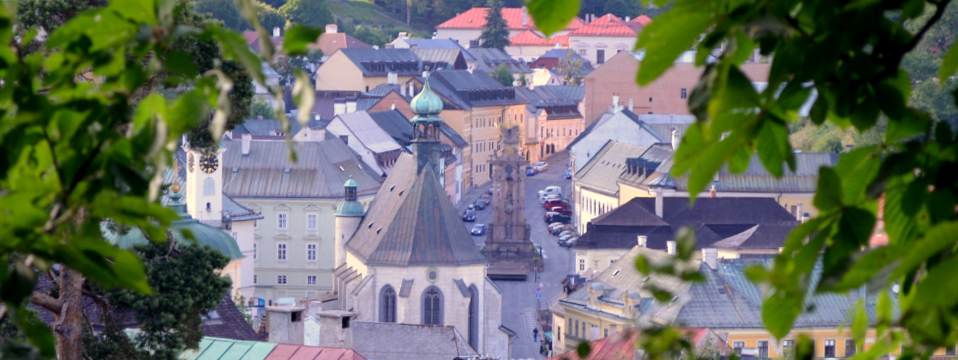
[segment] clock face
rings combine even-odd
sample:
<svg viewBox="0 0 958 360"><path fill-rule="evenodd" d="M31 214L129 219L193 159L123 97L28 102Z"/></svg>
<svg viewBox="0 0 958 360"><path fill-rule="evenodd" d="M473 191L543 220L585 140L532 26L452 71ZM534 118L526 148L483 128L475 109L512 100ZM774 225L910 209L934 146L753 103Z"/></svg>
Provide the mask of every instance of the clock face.
<svg viewBox="0 0 958 360"><path fill-rule="evenodd" d="M208 174L215 172L218 167L218 158L214 155L207 154L202 157L199 162L200 169L204 172Z"/></svg>
<svg viewBox="0 0 958 360"><path fill-rule="evenodd" d="M189 153L187 159L187 168L189 172L193 172L194 162L194 155L191 153Z"/></svg>

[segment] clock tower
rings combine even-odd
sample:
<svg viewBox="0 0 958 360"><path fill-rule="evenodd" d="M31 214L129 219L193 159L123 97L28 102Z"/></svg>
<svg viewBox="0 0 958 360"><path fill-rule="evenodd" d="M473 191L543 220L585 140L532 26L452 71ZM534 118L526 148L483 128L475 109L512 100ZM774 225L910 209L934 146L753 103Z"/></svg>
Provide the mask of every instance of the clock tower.
<svg viewBox="0 0 958 360"><path fill-rule="evenodd" d="M524 279L537 263L532 260L537 256L530 238L529 228L525 220L525 168L529 163L519 151L519 144L521 137L519 126L511 121L504 121L498 126L500 134L501 150L491 156L489 162L493 184L493 219L489 229L483 254L492 262L487 273L491 279Z"/></svg>
<svg viewBox="0 0 958 360"><path fill-rule="evenodd" d="M222 218L222 196L223 174L222 157L226 150L224 144L220 143L216 150L185 148L187 157L185 166L187 170L186 195L187 211L193 218L218 227Z"/></svg>

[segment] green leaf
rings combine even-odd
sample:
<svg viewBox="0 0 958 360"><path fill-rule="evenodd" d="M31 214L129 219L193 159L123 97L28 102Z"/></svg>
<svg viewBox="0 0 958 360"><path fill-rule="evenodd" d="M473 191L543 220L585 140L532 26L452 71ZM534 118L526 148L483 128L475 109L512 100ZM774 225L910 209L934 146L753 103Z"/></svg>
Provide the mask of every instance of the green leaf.
<svg viewBox="0 0 958 360"><path fill-rule="evenodd" d="M294 70L296 78L292 93L298 109L297 120L301 125L305 125L310 119L315 99L315 90L313 90L313 83L306 72L298 68Z"/></svg>
<svg viewBox="0 0 958 360"><path fill-rule="evenodd" d="M647 85L664 73L683 52L689 49L692 44L713 24L713 15L708 11L711 6L706 3L698 1L677 2L672 9L666 12L646 27L640 34L635 48L644 50L645 56L641 63L637 76L638 85Z"/></svg>
<svg viewBox="0 0 958 360"><path fill-rule="evenodd" d="M287 56L291 56L306 55L308 50L308 45L316 41L323 31L320 29L307 27L296 23L293 27L288 30L283 40L283 50Z"/></svg>
<svg viewBox="0 0 958 360"><path fill-rule="evenodd" d="M856 311L851 328L852 330L852 334L856 347L859 348L863 346L868 329L869 321L868 315L865 309L864 303L861 298L856 306Z"/></svg>
<svg viewBox="0 0 958 360"><path fill-rule="evenodd" d="M958 234L958 222L948 222L940 224L929 230L922 240L909 243L907 254L892 275L893 278L901 278L915 269L931 257L955 246L956 240L956 234Z"/></svg>
<svg viewBox="0 0 958 360"><path fill-rule="evenodd" d="M231 31L214 26L207 28L204 33L204 37L211 37L216 39L225 57L234 59L239 62L256 81L261 84L266 84L265 78L262 71L262 62L248 47L243 37Z"/></svg>
<svg viewBox="0 0 958 360"><path fill-rule="evenodd" d="M776 338L781 339L791 331L792 325L802 309L803 305L803 298L800 296L792 296L784 292L776 291L772 296L765 300L762 307L762 319L766 327Z"/></svg>
<svg viewBox="0 0 958 360"><path fill-rule="evenodd" d="M148 25L155 25L157 22L157 17L154 0L115 0L110 2L109 8L129 19L140 23L144 23Z"/></svg>
<svg viewBox="0 0 958 360"><path fill-rule="evenodd" d="M958 71L958 41L955 45L954 43L945 56L942 62L939 75L939 79L947 79L957 71ZM943 86L947 83L944 80L939 83Z"/></svg>
<svg viewBox="0 0 958 360"><path fill-rule="evenodd" d="M35 273L23 263L18 261L13 264L11 271L6 272L4 280L0 285L0 298L8 302L18 303L23 299L27 297L32 293L36 279Z"/></svg>
<svg viewBox="0 0 958 360"><path fill-rule="evenodd" d="M200 124L206 119L207 99L201 94L194 90L181 94L177 100L171 105L169 113L169 117L164 119L170 131L172 137L176 137L193 129Z"/></svg>
<svg viewBox="0 0 958 360"><path fill-rule="evenodd" d="M906 253L895 246L885 246L881 247L872 248L863 253L858 254L852 257L852 264L839 283L828 290L839 292L849 290L867 284L869 288L881 288L887 285L888 279L895 268L898 260Z"/></svg>
<svg viewBox="0 0 958 360"><path fill-rule="evenodd" d="M781 177L783 173L783 165L787 162L794 167L794 155L791 150L788 135L788 130L784 124L778 121L770 120L765 120L759 133L759 140L757 148L758 155L766 169L775 177Z"/></svg>
<svg viewBox="0 0 958 360"><path fill-rule="evenodd" d="M180 51L171 51L166 54L166 60L163 62L164 68L170 71L190 78L197 76L198 71L194 62L190 54Z"/></svg>
<svg viewBox="0 0 958 360"><path fill-rule="evenodd" d="M834 169L827 167L821 167L819 171L819 176L817 190L814 199L814 206L820 211L825 212L839 208L842 204L842 187L841 180L836 173Z"/></svg>
<svg viewBox="0 0 958 360"><path fill-rule="evenodd" d="M565 29L578 13L580 9L580 0L531 0L525 4L537 28L541 31L548 37L558 31Z"/></svg>
<svg viewBox="0 0 958 360"><path fill-rule="evenodd" d="M576 352L580 358L587 358L591 352L591 347L588 341L581 341L577 346Z"/></svg>

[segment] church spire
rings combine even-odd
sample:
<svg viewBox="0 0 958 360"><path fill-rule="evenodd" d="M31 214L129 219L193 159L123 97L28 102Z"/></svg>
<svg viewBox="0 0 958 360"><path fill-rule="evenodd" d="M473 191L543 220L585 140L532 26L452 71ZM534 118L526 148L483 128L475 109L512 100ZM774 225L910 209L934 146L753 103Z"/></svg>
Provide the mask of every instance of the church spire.
<svg viewBox="0 0 958 360"><path fill-rule="evenodd" d="M410 105L411 111L416 115L411 120L413 127L413 145L414 155L417 160L417 171L430 166L439 174L439 134L441 125L443 121L439 116L443 108L443 100L430 88L428 71L423 73L423 90L411 100Z"/></svg>

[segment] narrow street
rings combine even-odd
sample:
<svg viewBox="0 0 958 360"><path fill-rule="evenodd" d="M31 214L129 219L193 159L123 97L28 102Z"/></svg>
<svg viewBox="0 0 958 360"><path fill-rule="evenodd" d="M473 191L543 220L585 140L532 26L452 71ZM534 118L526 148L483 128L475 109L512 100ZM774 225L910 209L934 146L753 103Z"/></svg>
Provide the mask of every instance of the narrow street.
<svg viewBox="0 0 958 360"><path fill-rule="evenodd" d="M548 301L562 291L561 281L573 270L571 250L558 246L556 238L547 232L547 225L543 220L545 210L538 201L537 192L548 186L561 186L563 197L568 197L571 193L571 180L563 179L562 174L567 169L568 157L566 151L554 155L546 160L549 164L547 170L526 179L526 214L533 244L541 247L545 263L545 272L536 274L530 274L526 281L495 281L496 285L502 290L503 324L517 333L517 339L513 342L512 355L513 359L545 359L539 352L539 342L533 340L533 330L536 326L535 315L537 310L548 309ZM474 203L478 197L492 186L490 182L467 193L458 207L461 214L470 203ZM471 229L474 223L487 224L492 218L492 207L477 211L476 223L464 222L467 229ZM472 236L478 248L484 246L485 236ZM541 288L541 298L536 297L536 287Z"/></svg>

